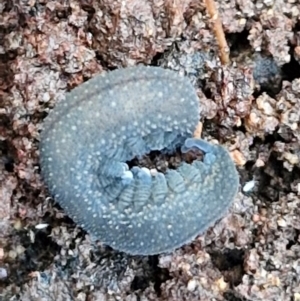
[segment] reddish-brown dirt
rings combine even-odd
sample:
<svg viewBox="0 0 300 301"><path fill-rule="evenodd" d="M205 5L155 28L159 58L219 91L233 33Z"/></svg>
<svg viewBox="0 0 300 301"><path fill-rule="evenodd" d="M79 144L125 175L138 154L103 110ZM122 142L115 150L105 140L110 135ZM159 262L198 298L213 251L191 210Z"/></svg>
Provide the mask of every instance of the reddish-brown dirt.
<svg viewBox="0 0 300 301"><path fill-rule="evenodd" d="M218 57L218 47L203 1L195 0L55 0L5 0L0 2L0 299L15 301L63 300L188 301L216 300L223 301L300 301L300 65L300 5L298 1L282 0L226 0L217 2L230 52L231 64L222 67ZM72 222L50 196L40 176L38 142L43 119L64 93L100 72L138 64L157 65L175 70L189 77L197 90L201 106L202 138L217 140L230 151L240 174L241 188L229 213L221 220L193 242L171 254L147 257L131 256L119 253L91 240L89 236ZM155 164L165 166L165 158L161 156Z"/></svg>

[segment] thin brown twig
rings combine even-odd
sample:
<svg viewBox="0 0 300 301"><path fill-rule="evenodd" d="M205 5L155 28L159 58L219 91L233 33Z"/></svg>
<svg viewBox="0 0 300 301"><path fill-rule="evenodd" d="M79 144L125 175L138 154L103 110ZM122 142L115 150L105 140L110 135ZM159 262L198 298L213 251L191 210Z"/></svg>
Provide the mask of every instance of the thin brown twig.
<svg viewBox="0 0 300 301"><path fill-rule="evenodd" d="M213 29L215 33L217 41L219 46L220 52L220 59L222 64L224 65L229 63L229 50L223 29L222 23L214 0L205 0L206 7L211 20L213 25Z"/></svg>

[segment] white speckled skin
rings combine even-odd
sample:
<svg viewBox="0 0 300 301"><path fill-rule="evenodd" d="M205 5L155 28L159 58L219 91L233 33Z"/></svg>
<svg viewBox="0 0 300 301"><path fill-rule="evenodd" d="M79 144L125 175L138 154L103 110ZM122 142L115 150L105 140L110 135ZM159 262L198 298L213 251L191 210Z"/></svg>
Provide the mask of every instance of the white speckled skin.
<svg viewBox="0 0 300 301"><path fill-rule="evenodd" d="M45 121L40 143L40 154L42 174L50 191L69 216L94 236L114 248L132 254L147 255L170 251L190 241L224 214L234 198L238 187L238 176L234 165L227 151L222 146L213 146L201 140L194 142L186 140L186 149L195 145L211 154L204 162L196 161L192 164L182 163L178 170L168 170L166 174L151 175L147 170L136 167L129 171L125 162L154 150L170 149L191 137L198 122L199 108L197 95L188 80L171 71L156 67L133 67L102 74L84 83L67 94L66 100L57 104Z"/></svg>

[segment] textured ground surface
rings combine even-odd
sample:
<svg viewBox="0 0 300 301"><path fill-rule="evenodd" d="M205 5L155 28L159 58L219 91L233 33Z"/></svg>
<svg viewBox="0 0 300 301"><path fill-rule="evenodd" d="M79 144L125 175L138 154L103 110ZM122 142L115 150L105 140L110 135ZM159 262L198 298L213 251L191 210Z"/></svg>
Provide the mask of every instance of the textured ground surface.
<svg viewBox="0 0 300 301"><path fill-rule="evenodd" d="M134 0L121 4L122 0L84 1L33 1L12 0L0 2L0 243L0 297L4 300L169 300L233 300L300 301L300 219L300 172L300 131L298 127L300 120L300 42L299 19L300 5L287 0L221 1L220 11L234 64L223 68L218 62L216 44L202 1ZM40 177L38 146L39 132L43 119L68 88L73 88L100 71L133 65L138 63L160 65L187 75L195 86L202 106L203 138L217 140L230 151L237 164L241 179L241 189L228 215L192 243L168 255L146 257L128 256L91 242L89 237L68 218L49 196ZM167 158L159 153L143 158L143 164L163 170L169 166L176 166L181 158L176 155Z"/></svg>

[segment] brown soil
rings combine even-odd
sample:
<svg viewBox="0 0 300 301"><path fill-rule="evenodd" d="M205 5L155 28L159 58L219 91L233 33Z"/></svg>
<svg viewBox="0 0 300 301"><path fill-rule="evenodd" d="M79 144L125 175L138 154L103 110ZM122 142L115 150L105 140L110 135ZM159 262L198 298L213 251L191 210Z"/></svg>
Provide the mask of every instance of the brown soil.
<svg viewBox="0 0 300 301"><path fill-rule="evenodd" d="M233 0L217 1L230 52L231 64L223 67L218 58L218 47L203 1L195 0L100 0L5 0L0 2L0 300L36 301L41 300L60 300L191 301L213 300L224 301L300 301L300 95L300 3L288 0ZM171 254L147 257L135 257L119 253L91 240L89 236L69 219L49 195L42 181L39 170L38 139L43 119L64 93L101 71L139 64L163 65L189 77L197 90L201 105L202 138L217 140L229 149L240 173L241 189L229 213L213 227L194 241ZM158 165L165 166L162 156Z"/></svg>

